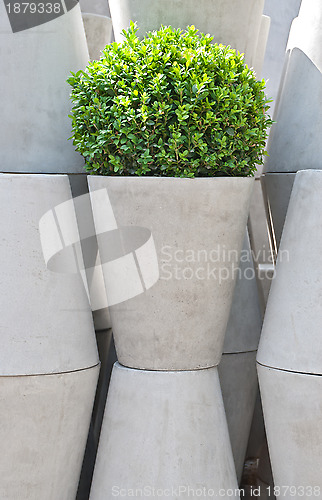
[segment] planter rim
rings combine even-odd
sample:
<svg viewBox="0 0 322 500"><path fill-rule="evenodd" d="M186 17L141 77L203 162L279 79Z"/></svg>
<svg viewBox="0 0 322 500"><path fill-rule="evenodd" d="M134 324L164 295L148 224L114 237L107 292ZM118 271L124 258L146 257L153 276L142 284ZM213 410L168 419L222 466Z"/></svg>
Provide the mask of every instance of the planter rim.
<svg viewBox="0 0 322 500"><path fill-rule="evenodd" d="M140 180L146 182L150 182L156 179L162 182L170 181L174 182L183 181L187 182L191 181L198 182L203 182L207 181L214 180L222 182L226 182L234 180L238 180L251 181L256 178L253 176L239 176L205 177L196 177L192 178L186 177L151 176L126 176L118 175L120 176L108 175L88 175L89 179L93 178L94 179L132 179L137 181Z"/></svg>

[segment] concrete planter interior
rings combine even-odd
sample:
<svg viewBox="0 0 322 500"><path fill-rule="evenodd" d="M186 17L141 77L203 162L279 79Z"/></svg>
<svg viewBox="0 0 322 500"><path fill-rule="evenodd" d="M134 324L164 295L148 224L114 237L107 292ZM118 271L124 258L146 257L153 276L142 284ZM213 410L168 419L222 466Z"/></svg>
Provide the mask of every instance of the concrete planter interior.
<svg viewBox="0 0 322 500"><path fill-rule="evenodd" d="M1 68L0 81L1 93L6 97L6 106L3 106L0 130L1 170L5 172L66 173L81 172L84 164L83 158L76 152L72 142L67 140L71 135L71 122L68 115L72 106L69 98L70 88L66 81L71 71L77 71L85 68L89 58L84 29L79 5L77 4L69 12L41 25L13 33L11 29L4 4L0 2L0 44L2 48L0 58ZM19 72L17 77L17 67Z"/></svg>
<svg viewBox="0 0 322 500"><path fill-rule="evenodd" d="M201 0L197 6L195 0L163 0L161 8L159 0L109 0L110 9L116 41L122 41L121 31L128 28L131 20L137 22L140 29L139 35L143 36L145 32L160 28L161 24L183 29L192 24L205 33L210 33L216 42L228 44L245 54L246 62L251 66L255 64L257 47L264 4L264 0Z"/></svg>
<svg viewBox="0 0 322 500"><path fill-rule="evenodd" d="M141 178L89 176L88 180L92 199L93 212L108 299L110 304L110 314L119 362L128 367L156 370L193 370L217 365L220 359L231 305L240 253L246 226L249 202L253 184L253 178L210 178L188 179L151 177Z"/></svg>

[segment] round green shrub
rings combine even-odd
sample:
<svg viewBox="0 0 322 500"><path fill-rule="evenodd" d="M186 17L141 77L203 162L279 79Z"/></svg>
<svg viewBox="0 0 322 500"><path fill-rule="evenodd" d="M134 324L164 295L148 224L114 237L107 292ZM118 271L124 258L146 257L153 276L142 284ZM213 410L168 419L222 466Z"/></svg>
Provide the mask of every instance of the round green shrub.
<svg viewBox="0 0 322 500"><path fill-rule="evenodd" d="M258 164L262 164L268 127L273 123L266 113L269 107L264 91L265 81L257 81L254 72L245 65L243 56L226 46L211 43L212 38L199 32L193 25L185 31L164 27L157 31L150 32L141 42L136 35L137 29L132 22L129 30L123 33L126 40L121 44L114 43L106 47L100 60L89 63L85 72L72 73L68 81L72 88L71 98L74 105L72 111L73 141L76 148L86 159L86 170L94 174L113 175L135 175L188 177L223 176L253 176Z"/></svg>

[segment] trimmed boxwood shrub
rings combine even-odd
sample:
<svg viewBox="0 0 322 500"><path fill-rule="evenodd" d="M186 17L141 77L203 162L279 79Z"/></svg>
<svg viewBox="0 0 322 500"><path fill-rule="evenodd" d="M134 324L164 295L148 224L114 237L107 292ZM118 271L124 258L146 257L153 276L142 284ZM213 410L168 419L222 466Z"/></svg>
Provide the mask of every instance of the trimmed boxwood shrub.
<svg viewBox="0 0 322 500"><path fill-rule="evenodd" d="M245 65L243 56L229 47L212 43L212 38L199 32L193 25L185 31L164 27L157 31L148 33L144 40L138 40L136 27L132 22L129 30L123 33L126 40L121 44L113 43L106 47L100 60L89 63L85 72L72 73L68 81L72 88L71 98L74 105L72 111L73 141L76 148L85 158L87 171L94 174L113 175L135 175L188 177L205 176L252 176L258 165L262 164L268 127L273 123L267 114L269 104L264 92L265 82L257 80L254 72Z"/></svg>

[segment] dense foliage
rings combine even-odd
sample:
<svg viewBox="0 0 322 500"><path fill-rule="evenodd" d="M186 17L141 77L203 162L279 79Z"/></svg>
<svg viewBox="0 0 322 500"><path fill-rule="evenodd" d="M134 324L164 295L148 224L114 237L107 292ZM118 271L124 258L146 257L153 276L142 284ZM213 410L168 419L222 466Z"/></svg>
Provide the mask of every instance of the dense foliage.
<svg viewBox="0 0 322 500"><path fill-rule="evenodd" d="M266 113L269 107L264 91L265 82L256 80L254 72L245 65L243 56L226 46L211 43L212 38L199 32L193 25L185 31L164 26L158 31L149 33L141 42L136 35L137 27L132 22L128 32L124 32L125 40L122 44L114 43L106 47L100 60L91 62L85 70L71 75L68 81L72 88L71 98L74 104L72 112L73 140L77 150L85 157L87 169L90 173L108 175L147 175L187 177L204 176L242 176L253 175L257 165L262 163L268 127L273 123Z"/></svg>

